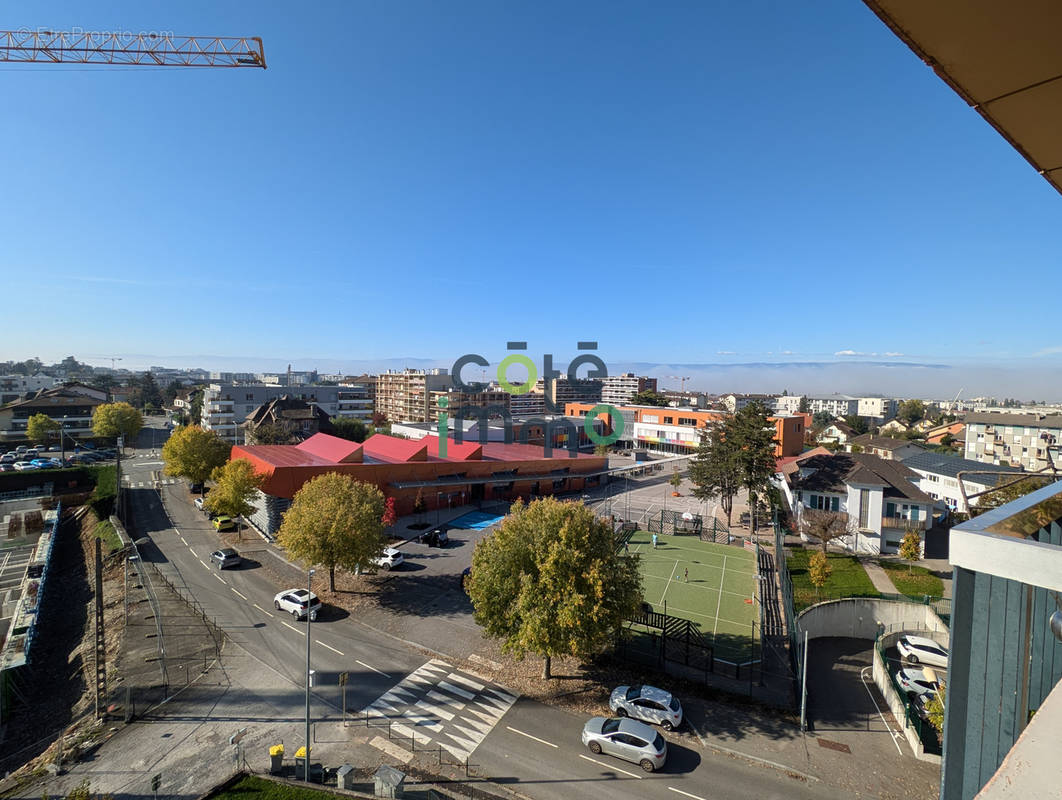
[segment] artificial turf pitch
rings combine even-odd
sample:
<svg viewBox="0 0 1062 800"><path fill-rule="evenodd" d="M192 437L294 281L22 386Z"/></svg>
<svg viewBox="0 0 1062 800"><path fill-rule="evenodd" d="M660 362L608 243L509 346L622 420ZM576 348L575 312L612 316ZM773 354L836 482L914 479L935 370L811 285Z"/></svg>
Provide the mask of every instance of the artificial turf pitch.
<svg viewBox="0 0 1062 800"><path fill-rule="evenodd" d="M732 546L704 542L694 536L659 535L656 550L652 545L652 534L637 530L628 541L629 552L639 554L644 599L655 611L693 621L714 645L717 657L733 660L744 660L754 649L759 609L753 599L757 579L754 553Z"/></svg>

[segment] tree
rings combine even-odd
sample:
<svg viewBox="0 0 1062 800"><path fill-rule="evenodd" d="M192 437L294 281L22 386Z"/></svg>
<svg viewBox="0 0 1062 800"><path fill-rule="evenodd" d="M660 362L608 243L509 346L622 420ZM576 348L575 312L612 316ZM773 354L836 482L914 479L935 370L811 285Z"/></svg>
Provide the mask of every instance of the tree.
<svg viewBox="0 0 1062 800"><path fill-rule="evenodd" d="M192 423L197 425L201 423L203 402L203 391L202 387L197 387L189 396L189 417Z"/></svg>
<svg viewBox="0 0 1062 800"><path fill-rule="evenodd" d="M832 573L832 568L828 560L826 553L817 551L810 556L808 571L809 579L816 589L816 595L824 587Z"/></svg>
<svg viewBox="0 0 1062 800"><path fill-rule="evenodd" d="M247 429L253 444L258 445L286 445L294 442L295 436L291 426L282 422L264 423L253 428L253 432Z"/></svg>
<svg viewBox="0 0 1062 800"><path fill-rule="evenodd" d="M31 416L28 421L26 430L28 438L32 441L38 444L45 444L54 438L61 428L60 423L52 419L47 415L43 413L38 413Z"/></svg>
<svg viewBox="0 0 1062 800"><path fill-rule="evenodd" d="M310 565L319 564L329 568L329 591L335 591L335 570L337 566L357 573L372 564L373 559L381 555L384 545L382 518L385 512L384 496L374 485L356 481L349 476L336 473L327 473L308 480L296 494L289 510L285 513L277 539L290 554Z"/></svg>
<svg viewBox="0 0 1062 800"><path fill-rule="evenodd" d="M843 418L846 424L852 429L855 434L859 435L867 433L869 429L869 424L867 418L857 415L848 415Z"/></svg>
<svg viewBox="0 0 1062 800"><path fill-rule="evenodd" d="M90 381L90 385L103 391L108 392L114 386L116 382L113 376L109 373L95 373Z"/></svg>
<svg viewBox="0 0 1062 800"><path fill-rule="evenodd" d="M693 494L696 498L703 500L718 498L722 509L726 515L728 528L731 524L734 498L740 489L740 481L737 464L737 444L727 436L724 424L713 426L702 433L700 442L696 456L689 461L689 478L694 485Z"/></svg>
<svg viewBox="0 0 1062 800"><path fill-rule="evenodd" d="M231 445L220 438L215 432L205 430L198 426L182 426L173 432L164 444L162 450L165 474L186 477L194 484L203 484L215 469L225 464L231 451Z"/></svg>
<svg viewBox="0 0 1062 800"><path fill-rule="evenodd" d="M812 424L817 428L824 427L829 424L834 420L834 416L828 412L824 411L818 411L813 414L812 419Z"/></svg>
<svg viewBox="0 0 1062 800"><path fill-rule="evenodd" d="M677 469L675 469L670 479L669 478L669 483L676 492L682 483L682 478Z"/></svg>
<svg viewBox="0 0 1062 800"><path fill-rule="evenodd" d="M605 444L599 444L601 443L595 445L594 450L594 454L597 456L607 456L609 452L609 446Z"/></svg>
<svg viewBox="0 0 1062 800"><path fill-rule="evenodd" d="M525 507L517 501L499 528L476 545L468 588L477 621L489 636L503 639L502 649L521 659L529 653L543 658L543 679L551 678L551 658L566 654L586 659L610 643L624 622L636 612L642 599L637 556L624 556L618 551L611 525L582 504L541 497Z"/></svg>
<svg viewBox="0 0 1062 800"><path fill-rule="evenodd" d="M385 501L385 510L381 518L381 523L384 528L394 525L397 518L395 507L395 497L387 497Z"/></svg>
<svg viewBox="0 0 1062 800"><path fill-rule="evenodd" d="M387 416L381 412L374 412L372 418L372 423L374 427L379 428L388 426L389 422Z"/></svg>
<svg viewBox="0 0 1062 800"><path fill-rule="evenodd" d="M210 477L216 484L204 501L206 509L216 514L237 518L250 515L256 508L250 502L262 485L264 476L256 472L252 463L248 459L241 458L228 461L225 465L214 468Z"/></svg>
<svg viewBox="0 0 1062 800"><path fill-rule="evenodd" d="M166 404L171 404L182 389L183 388L181 382L177 380L171 380L171 381L162 392L163 398Z"/></svg>
<svg viewBox="0 0 1062 800"><path fill-rule="evenodd" d="M846 513L812 509L804 509L802 513L802 520L805 532L808 536L816 539L821 547L822 553L826 553L831 542L842 539L849 535L848 518Z"/></svg>
<svg viewBox="0 0 1062 800"><path fill-rule="evenodd" d="M946 698L946 693L947 685L946 681L941 680L939 689L933 693L931 697L925 706L929 723L933 726L937 733L938 737L943 737L943 732Z"/></svg>
<svg viewBox="0 0 1062 800"><path fill-rule="evenodd" d="M976 504L970 508L971 516L976 516L989 510L1001 506L1040 488L1047 485L1052 481L1048 478L1032 477L1015 481L1011 480L1007 475L1001 475L999 479L1000 488L991 490L987 493L979 495L976 499Z"/></svg>
<svg viewBox="0 0 1062 800"><path fill-rule="evenodd" d="M368 427L362 420L348 417L335 417L330 420L333 427L333 435L351 441L360 443L365 441L369 433Z"/></svg>
<svg viewBox="0 0 1062 800"><path fill-rule="evenodd" d="M755 535L757 528L756 510L759 498L765 493L771 477L775 474L776 468L775 456L777 441L774 436L775 428L770 422L767 410L759 401L753 401L738 411L727 423L729 435L733 437L737 446L737 461L741 483L748 491L748 499L750 511L750 534Z"/></svg>
<svg viewBox="0 0 1062 800"><path fill-rule="evenodd" d="M143 374L138 382L141 404L144 409L157 409L161 407L163 402L162 393L152 373L148 371Z"/></svg>
<svg viewBox="0 0 1062 800"><path fill-rule="evenodd" d="M909 573L912 571L912 563L921 559L922 555L921 538L917 531L909 530L904 534L899 547L899 554L900 558L908 561Z"/></svg>
<svg viewBox="0 0 1062 800"><path fill-rule="evenodd" d="M670 405L669 400L664 396L650 389L646 389L634 395L629 404L636 405L643 405L665 407Z"/></svg>
<svg viewBox="0 0 1062 800"><path fill-rule="evenodd" d="M799 401L798 408L798 413L810 413L810 408L808 399L806 396L802 396Z"/></svg>
<svg viewBox="0 0 1062 800"><path fill-rule="evenodd" d="M93 435L100 438L114 438L120 435L124 437L126 442L135 442L135 437L143 426L143 418L140 412L127 403L123 402L98 405L95 409L92 418L92 427Z"/></svg>
<svg viewBox="0 0 1062 800"><path fill-rule="evenodd" d="M898 407L897 414L897 418L904 422L909 426L924 418L926 413L926 407L922 400L916 398L901 402Z"/></svg>

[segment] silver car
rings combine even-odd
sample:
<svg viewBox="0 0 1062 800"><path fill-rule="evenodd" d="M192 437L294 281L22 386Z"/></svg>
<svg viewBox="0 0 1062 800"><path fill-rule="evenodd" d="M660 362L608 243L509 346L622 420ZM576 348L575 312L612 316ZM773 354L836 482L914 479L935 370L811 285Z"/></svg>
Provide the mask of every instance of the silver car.
<svg viewBox="0 0 1062 800"><path fill-rule="evenodd" d="M290 589L277 593L274 599L274 605L277 610L292 614L296 620L305 618L309 607L310 620L315 620L321 607L321 603L318 597L312 593L308 593L306 589Z"/></svg>
<svg viewBox="0 0 1062 800"><path fill-rule="evenodd" d="M582 733L582 742L595 754L605 753L638 764L645 772L651 772L662 767L666 761L667 745L661 734L643 723L625 718L611 718L595 717L587 722Z"/></svg>
<svg viewBox="0 0 1062 800"><path fill-rule="evenodd" d="M618 686L611 694L609 705L611 711L619 716L627 716L647 722L660 725L667 731L680 727L683 717L682 707L678 700L666 691L648 685Z"/></svg>
<svg viewBox="0 0 1062 800"><path fill-rule="evenodd" d="M242 562L240 555L233 548L225 548L214 551L211 555L212 562L216 564L219 570L229 567L239 567Z"/></svg>

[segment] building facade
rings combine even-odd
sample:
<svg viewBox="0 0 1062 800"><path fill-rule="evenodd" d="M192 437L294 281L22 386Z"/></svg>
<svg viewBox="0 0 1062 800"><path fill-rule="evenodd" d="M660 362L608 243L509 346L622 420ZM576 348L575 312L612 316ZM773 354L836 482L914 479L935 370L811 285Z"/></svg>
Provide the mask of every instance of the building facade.
<svg viewBox="0 0 1062 800"><path fill-rule="evenodd" d="M817 413L826 413L836 417L842 417L857 414L859 407L859 398L840 394L818 396L808 395L808 412L813 415Z"/></svg>
<svg viewBox="0 0 1062 800"><path fill-rule="evenodd" d="M502 389L500 385L490 384L483 392L466 392L455 390L441 391L436 389L430 393L429 422L438 422L440 412L444 410L440 403L441 399L446 398L445 412L450 420L456 419L461 409L470 409L477 408L490 409L493 415L510 414L510 399L514 396Z"/></svg>
<svg viewBox="0 0 1062 800"><path fill-rule="evenodd" d="M315 405L330 416L356 416L352 414L341 414L339 408L339 397L342 387L332 386L315 386L295 387L255 384L211 384L204 388L201 425L205 429L215 431L221 438L230 441L239 441L241 427L247 418L260 406L284 395Z"/></svg>
<svg viewBox="0 0 1062 800"><path fill-rule="evenodd" d="M861 417L866 417L880 425L896 416L898 404L896 399L879 396L859 397L857 404L856 414Z"/></svg>
<svg viewBox="0 0 1062 800"><path fill-rule="evenodd" d="M955 512L969 513L971 506L977 506L978 497L966 501L970 496L980 494L994 486L1000 481L999 476L980 474L986 470L1001 470L1017 474L1021 471L1015 468L989 466L982 463L937 452L924 451L903 459L903 464L919 476L918 487L940 504Z"/></svg>
<svg viewBox="0 0 1062 800"><path fill-rule="evenodd" d="M62 432L68 437L83 439L92 438L92 413L103 401L95 397L60 387L39 392L34 398L11 403L0 409L0 449L6 444L22 444L28 442L27 429L29 418L39 413L43 413L61 425Z"/></svg>
<svg viewBox="0 0 1062 800"><path fill-rule="evenodd" d="M0 405L24 399L27 395L34 394L43 390L54 388L59 382L49 375L39 374L34 376L16 375L8 375L0 376Z"/></svg>
<svg viewBox="0 0 1062 800"><path fill-rule="evenodd" d="M436 369L427 371L407 369L400 371L388 371L377 376L376 391L376 412L385 416L389 422L426 422L431 420L431 392L449 392L453 387L452 380L446 369Z"/></svg>
<svg viewBox="0 0 1062 800"><path fill-rule="evenodd" d="M623 373L616 375L610 375L601 379L601 402L617 406L629 404L637 393L645 391L657 392L657 379L643 376L637 376L632 373Z"/></svg>
<svg viewBox="0 0 1062 800"><path fill-rule="evenodd" d="M975 412L965 416L965 458L989 464L1019 466L1029 471L1039 471L1062 462L1060 450L1062 446L1062 415L1055 415Z"/></svg>

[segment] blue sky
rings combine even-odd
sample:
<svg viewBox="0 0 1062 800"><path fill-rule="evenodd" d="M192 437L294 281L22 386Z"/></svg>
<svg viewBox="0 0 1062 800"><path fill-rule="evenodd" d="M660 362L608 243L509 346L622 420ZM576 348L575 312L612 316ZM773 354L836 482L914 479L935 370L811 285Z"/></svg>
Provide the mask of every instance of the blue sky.
<svg viewBox="0 0 1062 800"><path fill-rule="evenodd" d="M0 140L6 189L0 196L0 268L5 293L46 314L0 336L0 359L73 355L99 365L123 353L129 364L277 359L305 369L327 362L416 357L450 362L466 351L500 358L509 339L528 340L530 352L573 356L577 339L593 339L609 361L676 363L886 361L1012 365L1057 369L1062 343L1052 302L1062 290L1057 235L1062 198L864 7L850 0L803 4L775 2L346 2L285 4L230 2L43 2L7 8L2 27L149 31L263 37L269 70L79 69L41 65L0 65Z"/></svg>

